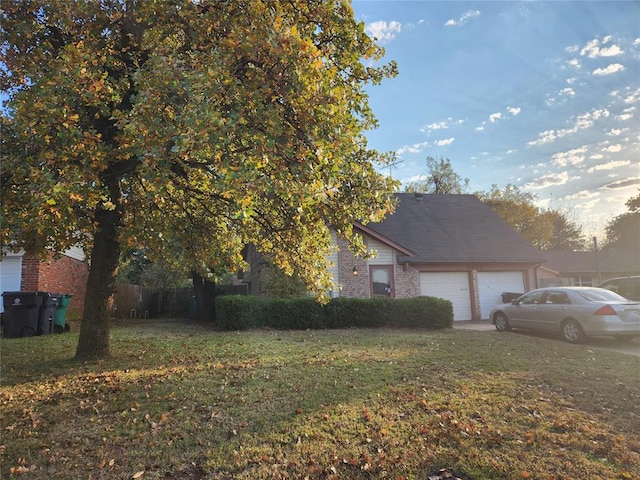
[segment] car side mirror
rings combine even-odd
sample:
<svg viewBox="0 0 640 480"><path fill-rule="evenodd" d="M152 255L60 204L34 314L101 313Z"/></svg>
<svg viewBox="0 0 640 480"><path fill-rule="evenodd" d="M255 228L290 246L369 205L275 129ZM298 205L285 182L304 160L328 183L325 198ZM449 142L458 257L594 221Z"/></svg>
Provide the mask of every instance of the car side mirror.
<svg viewBox="0 0 640 480"><path fill-rule="evenodd" d="M520 301L519 303L518 299L513 299L511 302L512 305L519 305Z"/></svg>

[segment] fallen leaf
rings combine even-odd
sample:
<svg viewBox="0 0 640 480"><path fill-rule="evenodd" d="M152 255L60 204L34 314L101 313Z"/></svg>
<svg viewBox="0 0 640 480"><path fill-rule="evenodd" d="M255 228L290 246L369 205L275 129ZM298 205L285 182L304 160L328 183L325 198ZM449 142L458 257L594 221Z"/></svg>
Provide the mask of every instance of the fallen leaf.
<svg viewBox="0 0 640 480"><path fill-rule="evenodd" d="M145 471L146 470L142 470L137 472L132 476L132 480L138 479L142 477L144 475Z"/></svg>

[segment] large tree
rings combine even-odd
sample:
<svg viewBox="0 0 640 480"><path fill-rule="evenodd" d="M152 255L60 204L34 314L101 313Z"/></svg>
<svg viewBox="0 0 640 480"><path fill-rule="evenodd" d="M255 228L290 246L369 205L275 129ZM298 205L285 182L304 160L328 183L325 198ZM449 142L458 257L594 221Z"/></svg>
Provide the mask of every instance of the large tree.
<svg viewBox="0 0 640 480"><path fill-rule="evenodd" d="M629 210L621 214L612 219L607 225L605 230L606 234L605 249L610 250L640 251L640 192L636 196L629 199L625 204Z"/></svg>
<svg viewBox="0 0 640 480"><path fill-rule="evenodd" d="M393 181L379 174L375 167L387 157L367 147L364 130L377 126L364 87L396 74L395 64L377 65L384 52L364 32L364 24L356 21L348 1L103 0L99 1L6 0L2 3L0 82L9 99L2 112L2 243L13 248L62 251L77 243L90 253L90 271L76 358L109 356L109 321L107 301L113 290L121 249L141 248L152 258L175 258L204 278L242 263L241 248L251 242L286 273L297 272L313 292L323 295L331 288L326 259L331 244L328 224L361 249L361 242L352 229L352 221L380 221L392 208Z"/></svg>
<svg viewBox="0 0 640 480"><path fill-rule="evenodd" d="M571 250L585 248L585 239L581 229L576 223L568 219L567 215L557 210L545 210L535 205L536 196L529 192L522 191L516 186L509 184L501 190L495 183L488 192L476 192L476 196L487 205L515 230L518 232L534 246L542 250Z"/></svg>
<svg viewBox="0 0 640 480"><path fill-rule="evenodd" d="M469 178L463 178L453 170L450 159L442 157L438 159L430 156L425 159L426 169L426 173L422 179L411 182L405 186L404 191L411 193L444 194L461 194L466 193L469 185Z"/></svg>

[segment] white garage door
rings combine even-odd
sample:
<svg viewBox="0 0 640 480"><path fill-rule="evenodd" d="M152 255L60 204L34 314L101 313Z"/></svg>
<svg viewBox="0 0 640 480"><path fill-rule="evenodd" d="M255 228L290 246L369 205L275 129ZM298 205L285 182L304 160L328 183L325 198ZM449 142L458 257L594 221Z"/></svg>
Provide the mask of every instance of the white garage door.
<svg viewBox="0 0 640 480"><path fill-rule="evenodd" d="M2 260L0 262L0 293L8 291L20 291L21 276L22 260L22 256L7 256ZM0 299L0 311L4 311L3 307L3 303Z"/></svg>
<svg viewBox="0 0 640 480"><path fill-rule="evenodd" d="M455 321L472 319L471 302L468 276L467 272L421 272L420 279L421 295L442 298L451 301L453 308Z"/></svg>
<svg viewBox="0 0 640 480"><path fill-rule="evenodd" d="M478 278L479 298L481 314L482 319L488 319L490 311L493 307L502 303L501 294L505 292L524 293L524 280L522 272L478 272Z"/></svg>

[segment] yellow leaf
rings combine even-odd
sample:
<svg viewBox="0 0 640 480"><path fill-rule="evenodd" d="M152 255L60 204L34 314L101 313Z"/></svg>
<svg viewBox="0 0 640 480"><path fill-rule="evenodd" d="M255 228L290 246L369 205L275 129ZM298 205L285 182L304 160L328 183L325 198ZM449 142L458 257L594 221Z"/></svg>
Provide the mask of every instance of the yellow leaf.
<svg viewBox="0 0 640 480"><path fill-rule="evenodd" d="M146 470L142 470L135 473L132 477L133 480L138 479L142 477L144 475L145 471Z"/></svg>

